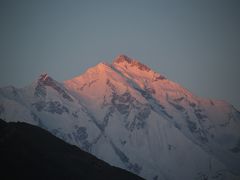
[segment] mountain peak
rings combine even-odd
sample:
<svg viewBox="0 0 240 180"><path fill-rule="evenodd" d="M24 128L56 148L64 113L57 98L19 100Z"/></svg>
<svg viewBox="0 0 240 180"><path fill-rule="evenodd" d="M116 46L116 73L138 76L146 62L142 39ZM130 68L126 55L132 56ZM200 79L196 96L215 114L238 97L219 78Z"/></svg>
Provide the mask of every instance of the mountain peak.
<svg viewBox="0 0 240 180"><path fill-rule="evenodd" d="M135 59L133 59L123 54L121 54L117 56L113 62L115 64L121 64L130 65L130 67L136 67L141 70L143 71L147 71L147 72L151 70L149 67L143 64L137 60Z"/></svg>
<svg viewBox="0 0 240 180"><path fill-rule="evenodd" d="M52 78L46 73L44 73L40 75L35 88L35 92L34 95L39 97L40 96L46 96L46 86L49 87L50 87L55 90L64 98L70 100L68 101L73 101L72 97L66 92L64 87L58 82Z"/></svg>
<svg viewBox="0 0 240 180"><path fill-rule="evenodd" d="M114 62L115 63L119 63L117 64L125 62L127 63L131 63L133 60L129 57L123 54L118 55L115 59Z"/></svg>
<svg viewBox="0 0 240 180"><path fill-rule="evenodd" d="M101 69L108 68L109 68L110 65L106 62L101 62L94 67L96 67Z"/></svg>
<svg viewBox="0 0 240 180"><path fill-rule="evenodd" d="M57 83L53 78L46 73L42 73L41 75L40 73L38 80L36 81L40 84L45 85L49 85L55 83Z"/></svg>
<svg viewBox="0 0 240 180"><path fill-rule="evenodd" d="M89 73L100 73L108 71L109 68L110 70L110 65L106 62L101 62L99 63L95 66L89 68L89 70L88 68L86 72ZM79 78L81 76L80 74Z"/></svg>
<svg viewBox="0 0 240 180"><path fill-rule="evenodd" d="M48 77L50 76L46 73L42 73L39 77L38 81L39 80L41 82L45 81L50 78L52 77Z"/></svg>

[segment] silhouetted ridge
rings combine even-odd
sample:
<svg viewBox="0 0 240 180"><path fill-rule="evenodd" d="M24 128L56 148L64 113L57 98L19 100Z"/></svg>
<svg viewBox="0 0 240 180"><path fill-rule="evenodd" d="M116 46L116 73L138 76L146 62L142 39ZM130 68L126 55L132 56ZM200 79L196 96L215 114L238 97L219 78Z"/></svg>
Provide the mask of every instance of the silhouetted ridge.
<svg viewBox="0 0 240 180"><path fill-rule="evenodd" d="M81 150L75 146L68 144L52 135L48 132L38 127L25 123L20 122L14 123L7 123L0 119L0 147L1 171L1 179L33 179L37 180L41 179L57 179L59 180L64 179L68 180L75 179L122 179L143 179L122 169L112 166Z"/></svg>

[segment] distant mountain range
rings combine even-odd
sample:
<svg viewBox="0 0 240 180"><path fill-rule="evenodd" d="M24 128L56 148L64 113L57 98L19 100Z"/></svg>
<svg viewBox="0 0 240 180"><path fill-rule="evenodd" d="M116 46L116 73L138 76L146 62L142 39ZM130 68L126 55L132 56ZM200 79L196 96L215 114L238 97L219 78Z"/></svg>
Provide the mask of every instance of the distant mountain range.
<svg viewBox="0 0 240 180"><path fill-rule="evenodd" d="M7 123L0 119L0 142L1 172L0 179L32 179L36 180L51 179L65 180L88 179L117 179L119 180L126 179L138 180L143 179L137 176L119 168L113 167L90 154L81 150L75 146L67 143L54 136L45 130L29 124L20 122L16 123L15 122Z"/></svg>
<svg viewBox="0 0 240 180"><path fill-rule="evenodd" d="M63 140L77 146L114 166L128 170L146 179L163 180L195 179L204 180L240 179L240 113L231 105L223 101L200 98L191 93L183 87L151 69L138 61L123 55L118 55L111 64L101 63L89 69L84 73L72 79L62 82L58 82L46 74L42 74L38 79L28 86L21 88L16 88L12 86L0 88L0 117L7 121L21 121L42 127Z"/></svg>

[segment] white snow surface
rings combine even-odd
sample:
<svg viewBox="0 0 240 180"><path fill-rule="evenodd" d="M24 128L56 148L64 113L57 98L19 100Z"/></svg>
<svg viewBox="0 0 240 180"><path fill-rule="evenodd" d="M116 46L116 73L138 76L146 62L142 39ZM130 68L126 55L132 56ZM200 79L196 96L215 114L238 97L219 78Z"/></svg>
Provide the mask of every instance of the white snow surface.
<svg viewBox="0 0 240 180"><path fill-rule="evenodd" d="M28 86L19 89L12 86L0 88L0 117L6 121L21 121L42 127L58 137L69 143L76 145L84 150L113 165L130 171L146 179L161 180L177 180L181 179L206 180L229 180L240 179L240 113L231 105L223 101L204 99L194 95L178 84L168 79L139 62L124 55L119 55L111 64L101 63L89 69L83 74L62 83L56 81L46 74L41 75L38 79Z"/></svg>

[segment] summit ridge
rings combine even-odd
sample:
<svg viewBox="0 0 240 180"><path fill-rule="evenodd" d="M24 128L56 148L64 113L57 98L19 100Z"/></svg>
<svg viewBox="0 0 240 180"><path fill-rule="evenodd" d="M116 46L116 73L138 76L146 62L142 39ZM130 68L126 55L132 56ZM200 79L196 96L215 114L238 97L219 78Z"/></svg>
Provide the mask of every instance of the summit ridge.
<svg viewBox="0 0 240 180"><path fill-rule="evenodd" d="M118 56L117 56L113 62L113 64L120 64L122 63L126 65L127 64L131 67L136 67L141 70L143 71L147 71L148 72L152 70L146 65L135 59L133 59L123 54L122 54Z"/></svg>

